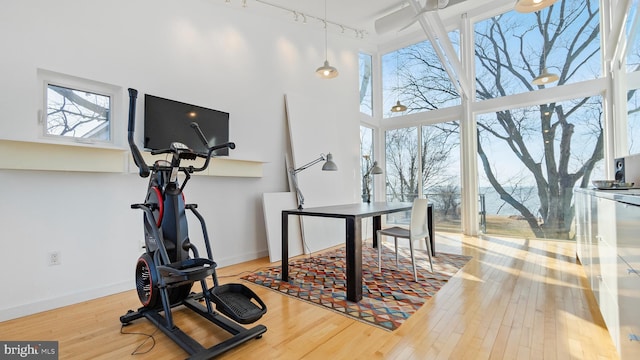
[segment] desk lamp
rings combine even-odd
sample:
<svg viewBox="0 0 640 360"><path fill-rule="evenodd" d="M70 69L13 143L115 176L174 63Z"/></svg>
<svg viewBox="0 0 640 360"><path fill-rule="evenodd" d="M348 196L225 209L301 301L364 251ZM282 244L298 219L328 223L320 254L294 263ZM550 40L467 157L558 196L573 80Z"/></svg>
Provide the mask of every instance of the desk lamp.
<svg viewBox="0 0 640 360"><path fill-rule="evenodd" d="M294 169L292 168L288 170L292 178L299 204L298 209L303 210L304 198L298 185L297 174L298 173L322 161L326 161L322 168L323 171L338 171L337 165L333 161L331 152L326 155L321 153L319 158L316 159L298 168Z"/></svg>

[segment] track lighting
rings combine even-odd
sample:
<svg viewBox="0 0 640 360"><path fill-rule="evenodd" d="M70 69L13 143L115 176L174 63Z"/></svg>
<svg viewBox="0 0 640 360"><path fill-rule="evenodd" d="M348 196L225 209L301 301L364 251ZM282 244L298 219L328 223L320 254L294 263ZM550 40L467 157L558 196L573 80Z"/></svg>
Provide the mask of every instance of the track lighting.
<svg viewBox="0 0 640 360"><path fill-rule="evenodd" d="M254 2L262 5L271 7L279 9L292 14L294 21L298 22L301 17L303 24L308 24L308 21L315 20L322 22L325 26L330 25L339 28L342 34L344 34L346 30L353 31L356 38L360 38L363 39L368 33L364 30L358 29L334 22L330 21L326 19L326 12L324 19L310 14L304 13L295 9L288 8L284 6L277 4L272 3L266 0L254 0ZM241 0L242 7L247 7L247 0ZM225 3L231 3L231 0L225 0Z"/></svg>

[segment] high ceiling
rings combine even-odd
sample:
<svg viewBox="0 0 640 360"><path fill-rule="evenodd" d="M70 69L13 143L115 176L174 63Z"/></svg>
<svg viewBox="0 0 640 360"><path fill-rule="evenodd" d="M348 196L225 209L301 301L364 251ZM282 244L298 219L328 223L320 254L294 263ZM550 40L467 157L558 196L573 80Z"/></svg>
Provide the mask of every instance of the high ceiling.
<svg viewBox="0 0 640 360"><path fill-rule="evenodd" d="M337 23L355 29L364 30L368 39L374 43L380 44L389 41L398 35L398 31L388 31L382 34L376 31L375 22L379 19L396 12L408 6L411 7L410 1L416 1L420 7L424 7L427 0L327 0L327 20L333 23ZM232 0L232 2L241 3L245 1L247 6L259 11L271 12L278 11L286 18L286 9L309 15L317 19L325 18L325 2L321 0ZM439 15L446 23L448 19L454 19L464 12L473 14L489 9L503 8L515 3L515 0L450 0L445 8L438 10ZM407 28L404 32L420 30L419 26L415 24L411 27ZM409 14L405 12L409 24L415 15ZM399 25L398 30L403 26Z"/></svg>

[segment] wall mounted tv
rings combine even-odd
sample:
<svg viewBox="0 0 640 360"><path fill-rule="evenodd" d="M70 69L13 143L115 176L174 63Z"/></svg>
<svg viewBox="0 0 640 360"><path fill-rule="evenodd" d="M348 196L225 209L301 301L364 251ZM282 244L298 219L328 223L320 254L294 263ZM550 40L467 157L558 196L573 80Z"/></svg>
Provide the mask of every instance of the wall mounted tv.
<svg viewBox="0 0 640 360"><path fill-rule="evenodd" d="M144 132L144 148L151 150L164 149L168 148L172 142L179 142L200 153L206 153L207 149L194 130L190 125L194 121L198 123L203 133L209 142L209 146L225 143L229 141L229 113L167 99L151 95L145 93ZM228 156L228 148L214 151L213 155L220 156Z"/></svg>

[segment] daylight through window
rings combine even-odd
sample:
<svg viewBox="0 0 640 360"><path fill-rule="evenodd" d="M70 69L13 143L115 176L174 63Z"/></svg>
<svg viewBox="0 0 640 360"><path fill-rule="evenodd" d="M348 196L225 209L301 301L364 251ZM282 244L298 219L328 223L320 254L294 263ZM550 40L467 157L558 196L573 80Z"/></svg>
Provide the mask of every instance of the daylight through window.
<svg viewBox="0 0 640 360"><path fill-rule="evenodd" d="M107 95L52 84L48 84L46 94L46 111L45 134L49 136L60 136L81 139L103 141L107 142L111 140L110 129L112 98Z"/></svg>

